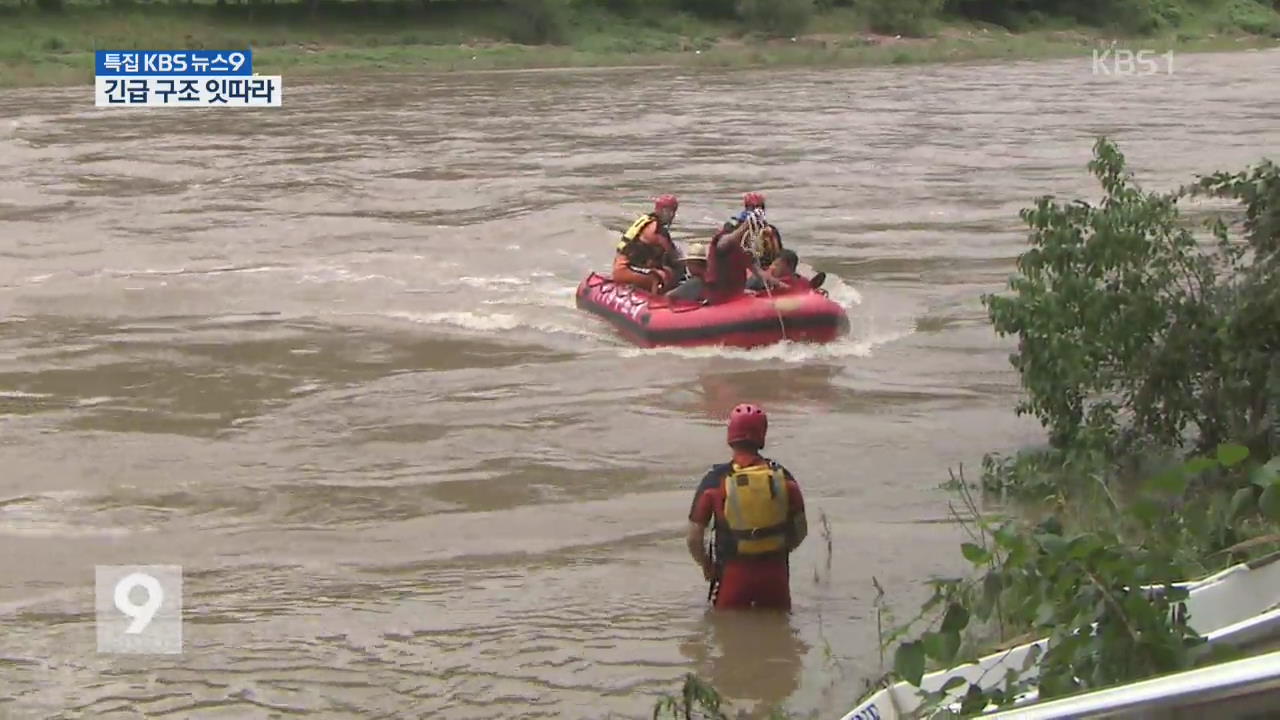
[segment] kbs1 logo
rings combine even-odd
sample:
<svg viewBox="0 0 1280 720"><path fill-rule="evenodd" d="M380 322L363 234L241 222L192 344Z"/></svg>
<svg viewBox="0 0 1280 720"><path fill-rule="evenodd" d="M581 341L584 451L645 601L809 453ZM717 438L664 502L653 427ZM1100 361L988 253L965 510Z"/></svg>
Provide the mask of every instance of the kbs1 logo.
<svg viewBox="0 0 1280 720"><path fill-rule="evenodd" d="M1153 75L1163 73L1171 76L1174 71L1174 52L1170 50L1160 55L1150 50L1139 50L1135 52L1131 50L1112 47L1102 49L1093 49L1092 71L1094 75L1119 76ZM1157 61L1164 58L1163 64Z"/></svg>
<svg viewBox="0 0 1280 720"><path fill-rule="evenodd" d="M117 51L101 50L95 52L95 107L218 107L280 107L282 102L282 76L260 76L252 71L252 51Z"/></svg>

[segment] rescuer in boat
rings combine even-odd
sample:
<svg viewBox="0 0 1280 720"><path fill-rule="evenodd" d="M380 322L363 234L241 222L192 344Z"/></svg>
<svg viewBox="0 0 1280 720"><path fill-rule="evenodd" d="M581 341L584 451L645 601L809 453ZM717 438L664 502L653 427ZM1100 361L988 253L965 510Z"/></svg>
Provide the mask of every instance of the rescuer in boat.
<svg viewBox="0 0 1280 720"><path fill-rule="evenodd" d="M756 212L747 216L746 220L730 232L723 228L714 235L711 241L706 278L707 290L706 294L709 304L724 303L746 293L748 274L760 278L761 273L758 261L752 250L755 244L749 239L767 231L762 214ZM760 281L776 285L775 281L766 278Z"/></svg>
<svg viewBox="0 0 1280 720"><path fill-rule="evenodd" d="M679 259L679 255L668 231L678 209L678 199L673 195L662 195L655 202L654 211L637 218L623 235L617 245L612 277L613 282L633 285L655 294L674 287Z"/></svg>
<svg viewBox="0 0 1280 720"><path fill-rule="evenodd" d="M765 221L765 231L760 236L760 247L755 249L762 267L769 267L783 249L781 232L774 225ZM743 210L728 220L722 227L722 232L730 232L743 224L753 214L765 218L765 199L763 194L759 192L748 192L743 195Z"/></svg>
<svg viewBox="0 0 1280 720"><path fill-rule="evenodd" d="M757 405L738 404L730 414L726 437L733 454L730 463L714 465L702 480L695 494L689 518L686 547L710 584L709 597L715 609L791 609L788 556L804 541L808 530L802 493L796 480L785 467L760 455L767 432L767 415ZM702 541L707 525L713 521L714 536L709 555Z"/></svg>
<svg viewBox="0 0 1280 720"><path fill-rule="evenodd" d="M682 259L685 267L686 275L683 281L672 290L667 292L666 296L674 300L691 301L698 301L704 298L706 288L705 277L707 269L707 243L696 242L690 244Z"/></svg>

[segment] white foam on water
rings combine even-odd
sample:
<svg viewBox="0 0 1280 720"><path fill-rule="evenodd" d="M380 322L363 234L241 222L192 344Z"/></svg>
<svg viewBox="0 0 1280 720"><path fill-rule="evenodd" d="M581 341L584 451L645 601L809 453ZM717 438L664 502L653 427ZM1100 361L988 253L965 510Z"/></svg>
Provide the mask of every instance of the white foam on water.
<svg viewBox="0 0 1280 720"><path fill-rule="evenodd" d="M92 397L79 399L75 404L79 407L87 407L99 405L114 401L116 398L108 396L96 396Z"/></svg>
<svg viewBox="0 0 1280 720"><path fill-rule="evenodd" d="M85 522L83 517L74 517L63 511L63 505L70 501L91 496L89 492L72 490L43 492L39 495L6 502L0 501L0 534L15 536L56 537L119 537L153 530L149 528L110 526L94 527Z"/></svg>
<svg viewBox="0 0 1280 720"><path fill-rule="evenodd" d="M243 267L213 268L199 272L201 274L213 274L234 273L247 274L273 272L278 272L289 269L283 266L261 265L263 266Z"/></svg>
<svg viewBox="0 0 1280 720"><path fill-rule="evenodd" d="M409 284L407 279L381 273L371 273L355 267L341 264L326 263L306 266L272 265L268 264L245 266L226 265L203 268L186 266L165 268L154 267L105 269L92 272L91 277L129 278L182 277L202 278L224 275L250 275L275 273L293 277L293 282L297 284L348 283L386 282L405 287ZM475 287L492 287L484 279L470 278ZM36 276L27 280L34 282L49 276Z"/></svg>
<svg viewBox="0 0 1280 720"><path fill-rule="evenodd" d="M13 119L6 123L0 126L0 138L11 139L30 145L29 142L16 137L20 130L34 128L46 123L56 116L50 116L30 115Z"/></svg>
<svg viewBox="0 0 1280 720"><path fill-rule="evenodd" d="M40 607L50 603L72 603L80 601L83 591L79 588L66 588L0 603L0 616L15 614L30 608ZM3 658L7 660L17 660L47 668L52 664L44 657L36 656L24 656L6 652Z"/></svg>
<svg viewBox="0 0 1280 720"><path fill-rule="evenodd" d="M649 349L633 347L612 349L622 356L630 358L655 355L669 355L689 359L727 358L748 361L779 361L795 364L801 364L812 361L870 357L875 348L910 335L913 330L902 330L874 334L861 338L848 337L826 344L795 342L788 340L761 347L747 349L720 345L693 347L661 347Z"/></svg>
<svg viewBox="0 0 1280 720"><path fill-rule="evenodd" d="M165 268L146 267L142 268L110 268L94 271L88 277L110 277L117 278L167 276L199 276L229 274L247 274L297 272L299 268L281 265L262 265L244 266L224 265L205 268L190 268L185 266ZM329 266L320 266L312 270L321 271L342 269ZM28 278L34 281L38 278L51 277L47 275Z"/></svg>
<svg viewBox="0 0 1280 720"><path fill-rule="evenodd" d="M152 276L154 275L163 276L184 274L189 272L186 267L180 267L176 268L122 268L114 269L110 268L97 271L94 275L99 276L119 277Z"/></svg>
<svg viewBox="0 0 1280 720"><path fill-rule="evenodd" d="M404 311L386 313L384 317L426 325L449 326L472 331L502 331L527 330L540 332L594 337L599 334L579 323L581 319L574 316L566 316L564 322L556 322L554 317L549 317L544 313L535 317L529 317L506 312L485 313L467 310L468 311L446 311L421 313ZM529 303L521 303L522 307Z"/></svg>
<svg viewBox="0 0 1280 720"><path fill-rule="evenodd" d="M89 537L121 537L154 530L147 528L128 528L116 527L88 528L77 522L49 520L20 520L6 519L3 525L0 525L0 534L13 536L78 538Z"/></svg>
<svg viewBox="0 0 1280 720"><path fill-rule="evenodd" d="M501 287L511 287L526 286L530 284L530 280L506 276L485 277L464 276L457 278L458 283L474 288L487 289Z"/></svg>
<svg viewBox="0 0 1280 720"><path fill-rule="evenodd" d="M576 287L567 287L558 283L554 285L544 285L532 288L528 291L521 292L502 297L482 300L481 305L496 306L507 305L525 307L532 306L554 308L566 308L571 309L575 306L572 301L576 293Z"/></svg>
<svg viewBox="0 0 1280 720"><path fill-rule="evenodd" d="M81 490L59 490L55 491L47 491L29 498L33 502L37 500L50 500L58 502L63 502L81 498L90 497L91 493ZM0 504L0 510L14 507L18 504L5 505Z"/></svg>
<svg viewBox="0 0 1280 720"><path fill-rule="evenodd" d="M863 301L862 295L851 285L846 283L836 275L828 275L826 280L823 284L822 289L826 290L829 298L846 309L846 311L851 310L854 306L861 305ZM808 277L812 276L811 272Z"/></svg>
<svg viewBox="0 0 1280 720"><path fill-rule="evenodd" d="M448 311L444 312L419 313L407 312L387 312L387 317L428 325L448 325L471 330L512 330L521 326L521 322L515 315L504 313L483 314L471 311Z"/></svg>
<svg viewBox="0 0 1280 720"><path fill-rule="evenodd" d="M264 318L281 319L283 314L275 312L262 312L258 313L234 313L207 317L194 324L195 328L214 325L220 326L238 324L251 324L261 322Z"/></svg>
<svg viewBox="0 0 1280 720"><path fill-rule="evenodd" d="M358 274L342 266L326 266L319 268L311 269L296 282L300 283L353 282L386 281L407 287L407 282L402 279L386 275L374 273L368 274Z"/></svg>

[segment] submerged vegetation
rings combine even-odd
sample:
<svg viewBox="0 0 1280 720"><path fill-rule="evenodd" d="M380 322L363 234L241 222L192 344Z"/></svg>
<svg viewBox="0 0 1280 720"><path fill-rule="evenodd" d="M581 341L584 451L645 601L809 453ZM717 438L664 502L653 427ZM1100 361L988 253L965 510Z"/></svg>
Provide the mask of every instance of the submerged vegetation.
<svg viewBox="0 0 1280 720"><path fill-rule="evenodd" d="M980 486L955 475L947 485L963 499L968 540L958 550L975 571L972 577L931 579L933 594L914 618L891 629L882 640L894 649L891 679L919 685L928 666L949 667L972 661L990 650L1048 637L1036 678L985 689L957 678L929 697L923 713L957 701L962 715L1009 703L1031 689L1046 699L1230 659L1232 652L1205 653L1202 639L1173 608L1187 593L1171 584L1205 575L1280 548L1280 327L1280 166L1266 159L1241 172L1212 174L1168 193L1146 192L1136 185L1118 148L1105 138L1097 141L1089 168L1102 186L1101 202L1040 200L1021 214L1029 230L1029 248L1019 256L1008 294L982 296L995 332L1017 339L1011 359L1027 396L1015 412L1035 415L1049 434L1050 446L1008 458L986 457ZM723 700L687 678L684 709L698 703L705 717L723 717ZM971 491L981 488L1027 504L998 513L980 511ZM1179 208L1190 203L1218 205L1196 211L1210 220L1194 224Z"/></svg>
<svg viewBox="0 0 1280 720"><path fill-rule="evenodd" d="M265 73L352 70L454 69L653 64L735 65L740 64L876 64L1085 54L1103 38L1142 38L1141 47L1158 51L1233 48L1248 44L1273 44L1280 35L1280 13L1272 0L691 0L170 0L161 3L131 0L0 0L0 86L92 82L92 52L97 49L254 49L255 68Z"/></svg>

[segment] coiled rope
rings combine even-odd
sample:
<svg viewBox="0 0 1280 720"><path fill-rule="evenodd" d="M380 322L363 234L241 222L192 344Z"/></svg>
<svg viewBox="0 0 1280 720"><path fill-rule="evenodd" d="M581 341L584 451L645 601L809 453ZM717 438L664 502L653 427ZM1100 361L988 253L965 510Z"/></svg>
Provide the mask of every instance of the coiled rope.
<svg viewBox="0 0 1280 720"><path fill-rule="evenodd" d="M788 339L784 320L773 296L769 282L763 276L763 269L760 265L759 258L764 253L763 234L767 227L767 223L762 209L757 209L749 213L746 219L748 229L742 240L743 247L751 256L755 270L761 274L765 291L770 300L778 319L783 340Z"/></svg>

